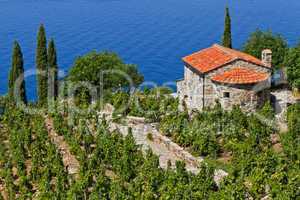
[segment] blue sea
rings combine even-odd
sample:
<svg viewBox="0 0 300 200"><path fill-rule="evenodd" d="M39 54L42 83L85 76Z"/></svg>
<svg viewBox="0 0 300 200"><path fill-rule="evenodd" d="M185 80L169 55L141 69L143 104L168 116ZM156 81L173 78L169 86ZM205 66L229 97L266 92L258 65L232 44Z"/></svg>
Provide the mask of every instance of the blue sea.
<svg viewBox="0 0 300 200"><path fill-rule="evenodd" d="M144 75L146 81L151 81L160 84L182 78L183 74L183 65L180 58L193 52L219 42L223 31L224 15L224 6L229 5L232 19L234 48L241 48L251 32L258 28L282 34L287 40L290 45L295 45L300 39L300 0L244 0L240 1L228 0L0 0L0 94L5 94L7 90L7 79L10 65L12 45L14 40L18 40L23 50L26 70L34 69L36 38L37 31L40 23L45 25L48 39L54 38L57 46L59 67L66 72L72 65L76 57L83 55L92 50L102 51L107 50L116 52L128 63L137 64L139 69ZM35 99L35 77L26 78L27 93L30 99Z"/></svg>

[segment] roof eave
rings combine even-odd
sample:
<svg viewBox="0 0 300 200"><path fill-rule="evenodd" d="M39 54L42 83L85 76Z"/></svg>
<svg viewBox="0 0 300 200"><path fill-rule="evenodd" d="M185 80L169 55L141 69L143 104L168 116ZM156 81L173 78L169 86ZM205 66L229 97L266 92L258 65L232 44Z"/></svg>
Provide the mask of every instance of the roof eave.
<svg viewBox="0 0 300 200"><path fill-rule="evenodd" d="M218 84L233 85L251 85L258 84L264 82L268 80L268 77L267 79L255 82L250 82L240 83L226 82L218 81L211 79L212 81L218 83Z"/></svg>
<svg viewBox="0 0 300 200"><path fill-rule="evenodd" d="M194 67L187 62L183 60L185 66L186 66L193 69L194 71L195 69L198 73L202 74L206 74L206 72L202 71L201 71L195 67Z"/></svg>
<svg viewBox="0 0 300 200"><path fill-rule="evenodd" d="M215 68L213 69L211 69L207 71L201 71L195 67L194 67L184 60L184 58L182 58L182 62L183 61L185 65L187 65L191 68L195 69L196 70L202 74L207 74L211 72L226 66L227 65L228 65L236 61L240 61L239 60L253 64L263 68L265 68L271 71L272 71L272 68L264 65L261 65L257 63L243 59L239 58L236 58Z"/></svg>

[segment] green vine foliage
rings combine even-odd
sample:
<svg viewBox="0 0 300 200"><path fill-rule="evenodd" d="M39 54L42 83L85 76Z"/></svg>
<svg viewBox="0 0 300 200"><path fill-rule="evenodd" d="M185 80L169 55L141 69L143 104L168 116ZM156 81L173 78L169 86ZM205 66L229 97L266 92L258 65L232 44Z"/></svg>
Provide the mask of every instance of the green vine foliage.
<svg viewBox="0 0 300 200"><path fill-rule="evenodd" d="M117 113L125 116L138 114L145 117L145 113L149 111L148 120L158 122L161 132L196 156L204 156L206 164L202 165L200 173L196 175L186 171L184 162L177 162L175 168L161 169L159 165L159 158L150 151L143 152L135 142L131 130L125 138L117 131L110 132L106 121L97 115L98 110L93 110L89 113L67 113L63 110L59 110L61 103L57 103L57 110L50 115L53 120L55 131L65 140L69 147L80 163L79 173L77 177L68 174L63 164L60 154L50 140L44 124L44 116L32 115L27 114L17 108L8 106L5 113L0 120L1 127L0 163L1 167L0 174L1 181L5 184L5 190L11 199L106 199L244 199L251 196L255 199L260 199L268 195L273 199L298 199L299 195L299 105L291 106L288 113L289 131L279 136L283 151L275 151L270 138L277 131L260 120L259 116L265 115L272 118L273 114L268 105L257 113L247 114L237 107L230 111L223 110L219 105L201 112L196 112L190 115L186 112L177 111L178 100L170 97L169 91L160 96L154 95L158 91L147 90L136 94L141 102L144 111L139 111L134 104L130 104L125 112ZM111 94L111 101L116 107L121 106L129 95L125 93L120 92ZM217 186L213 179L215 168L222 168L230 174ZM222 161L224 155L230 155L226 162ZM150 114L154 110L156 115Z"/></svg>
<svg viewBox="0 0 300 200"><path fill-rule="evenodd" d="M35 115L31 116L14 107L6 107L5 115L2 118L0 123L4 126L1 132L8 142L3 144L4 146L5 156L1 161L5 167L0 169L4 175L2 177L5 181L6 190L10 199L29 199L33 198L36 191L39 191L36 197L37 199L54 198L62 199L64 193L69 186L67 180L68 177L62 163L61 158L55 146L49 141L48 134L44 126L44 121L42 117Z"/></svg>

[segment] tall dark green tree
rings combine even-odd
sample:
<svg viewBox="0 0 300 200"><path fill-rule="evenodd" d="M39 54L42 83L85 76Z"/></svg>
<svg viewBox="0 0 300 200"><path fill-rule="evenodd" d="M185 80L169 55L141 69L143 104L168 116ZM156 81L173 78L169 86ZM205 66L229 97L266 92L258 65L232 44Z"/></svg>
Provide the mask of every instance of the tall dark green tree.
<svg viewBox="0 0 300 200"><path fill-rule="evenodd" d="M49 94L51 98L56 99L56 98L58 94L58 73L57 58L57 54L54 40L52 39L51 39L48 45L48 52L47 56L48 60L48 83L49 87L48 96Z"/></svg>
<svg viewBox="0 0 300 200"><path fill-rule="evenodd" d="M36 58L37 76L37 85L38 101L39 105L45 105L47 102L47 87L48 83L47 79L48 71L47 52L47 44L45 30L43 24L41 24L39 30L37 40Z"/></svg>
<svg viewBox="0 0 300 200"><path fill-rule="evenodd" d="M10 99L14 101L19 101L19 100L25 103L26 105L27 101L26 92L25 88L24 71L23 60L23 56L20 45L15 40L13 48L12 61L11 68L9 76L9 91L8 89Z"/></svg>
<svg viewBox="0 0 300 200"><path fill-rule="evenodd" d="M231 27L231 18L229 13L229 9L230 8L226 7L225 16L225 24L224 31L222 39L222 45L229 48L232 48L232 44Z"/></svg>

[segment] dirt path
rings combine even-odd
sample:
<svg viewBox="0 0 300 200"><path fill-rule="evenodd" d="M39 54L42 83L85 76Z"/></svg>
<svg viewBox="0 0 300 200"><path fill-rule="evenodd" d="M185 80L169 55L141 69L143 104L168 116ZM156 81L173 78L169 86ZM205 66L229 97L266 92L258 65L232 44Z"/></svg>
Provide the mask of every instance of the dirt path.
<svg viewBox="0 0 300 200"><path fill-rule="evenodd" d="M69 174L77 174L79 171L80 165L78 161L75 156L71 154L69 146L64 140L64 138L63 136L59 136L55 131L53 123L53 121L50 117L46 116L45 117L45 123L48 133L49 136L51 140L56 146L60 153L62 157L63 163Z"/></svg>

